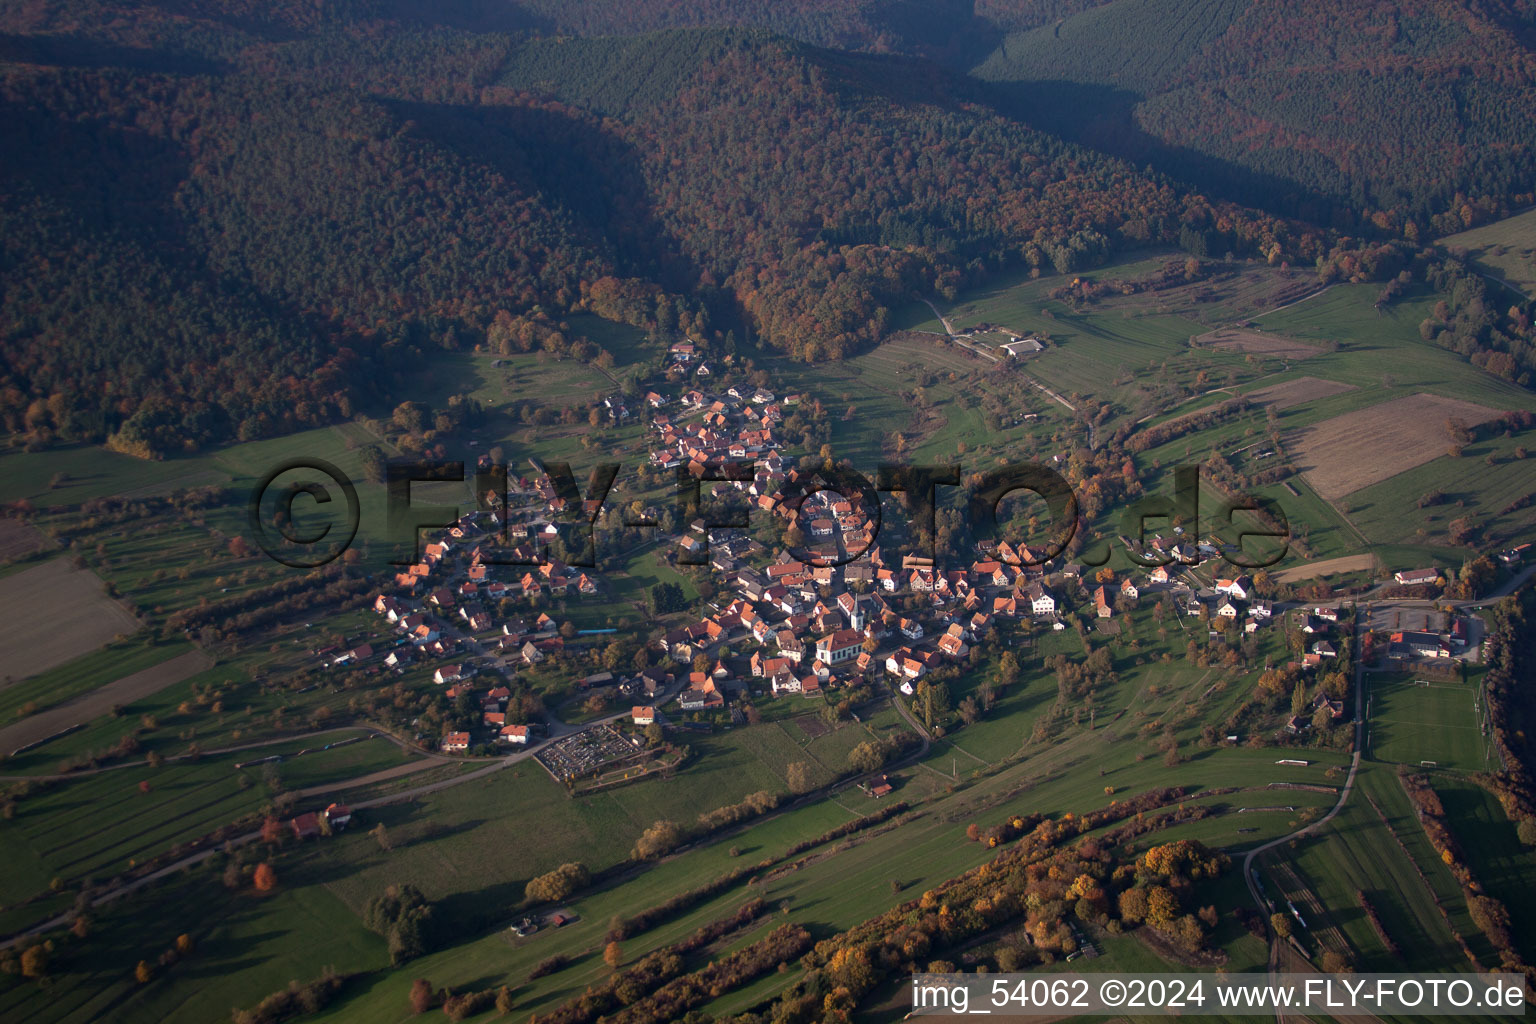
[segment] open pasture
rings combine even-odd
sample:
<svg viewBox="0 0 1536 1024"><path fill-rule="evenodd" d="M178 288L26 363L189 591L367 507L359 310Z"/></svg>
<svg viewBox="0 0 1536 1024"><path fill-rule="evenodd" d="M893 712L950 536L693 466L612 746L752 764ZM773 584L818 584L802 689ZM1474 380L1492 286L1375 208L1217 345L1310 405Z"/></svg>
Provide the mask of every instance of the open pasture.
<svg viewBox="0 0 1536 1024"><path fill-rule="evenodd" d="M1472 427L1499 415L1499 409L1422 392L1337 416L1301 430L1293 443L1299 467L1320 496L1334 500L1427 462L1446 452L1451 443L1446 424L1454 418Z"/></svg>
<svg viewBox="0 0 1536 1024"><path fill-rule="evenodd" d="M5 638L0 641L0 659L5 665L4 674L12 679L25 679L110 642L116 635L137 632L138 621L105 593L101 579L89 570L75 569L68 559L58 558L0 580L0 620L7 623Z"/></svg>
<svg viewBox="0 0 1536 1024"><path fill-rule="evenodd" d="M1371 681L1368 747L1369 753L1378 760L1417 766L1429 762L1427 766L1475 771L1485 770L1488 766L1486 746L1481 731L1477 709L1478 691L1473 684L1434 682L1397 676L1377 677Z"/></svg>
<svg viewBox="0 0 1536 1024"><path fill-rule="evenodd" d="M1428 462L1348 496L1349 519L1375 544L1418 542L1454 546L1448 535L1448 526L1457 519L1471 514L1481 526L1482 547L1527 539L1536 524L1536 504L1529 503L1529 496L1536 491L1536 460L1520 457L1518 449L1530 443L1530 434L1523 433L1509 438L1497 436L1473 442L1458 456L1442 454ZM1434 504L1421 505L1421 498L1436 491L1445 497Z"/></svg>
<svg viewBox="0 0 1536 1024"><path fill-rule="evenodd" d="M1463 251L1478 265L1495 277L1530 296L1536 294L1536 209L1530 209L1512 217L1441 238L1437 244L1454 252Z"/></svg>
<svg viewBox="0 0 1536 1024"><path fill-rule="evenodd" d="M1210 273L1193 281L1125 295L1111 295L1100 302L1108 309L1126 308L1182 315L1212 326L1228 324L1295 302L1318 290L1316 275L1304 270L1273 267L1258 263L1229 263L1212 261L1207 263ZM1114 268L1092 275L1099 279L1137 280L1125 271L1144 265L1137 264L1127 268ZM1181 253L1170 255L1158 264L1175 261L1181 269L1187 257ZM1163 269L1160 264L1156 273L1160 277Z"/></svg>

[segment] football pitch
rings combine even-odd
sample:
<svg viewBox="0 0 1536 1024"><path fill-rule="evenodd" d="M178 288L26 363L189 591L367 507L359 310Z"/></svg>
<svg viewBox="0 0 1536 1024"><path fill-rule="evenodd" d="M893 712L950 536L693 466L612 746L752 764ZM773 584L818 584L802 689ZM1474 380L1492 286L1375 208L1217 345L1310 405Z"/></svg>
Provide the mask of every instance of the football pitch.
<svg viewBox="0 0 1536 1024"><path fill-rule="evenodd" d="M1386 680L1378 679L1371 684L1367 752L1377 760L1411 765L1480 771L1489 769L1489 748L1481 729L1481 689L1474 683L1450 683L1396 676Z"/></svg>

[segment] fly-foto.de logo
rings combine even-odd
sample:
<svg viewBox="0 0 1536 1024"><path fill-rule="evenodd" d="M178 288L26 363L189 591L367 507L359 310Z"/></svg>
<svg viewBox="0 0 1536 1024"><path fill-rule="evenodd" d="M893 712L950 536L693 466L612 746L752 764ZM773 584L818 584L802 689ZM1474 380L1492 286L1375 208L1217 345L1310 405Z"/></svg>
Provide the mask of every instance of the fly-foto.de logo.
<svg viewBox="0 0 1536 1024"><path fill-rule="evenodd" d="M964 476L959 465L881 464L873 480L851 467L832 464L765 474L756 460L677 468L671 502L677 523L689 523L691 539L676 555L679 565L707 565L711 531L752 528L757 515L773 515L782 525L782 549L811 567L836 566L856 561L877 542L888 523L887 503L901 510L908 555L935 560L938 553L936 521L940 507L956 509L972 541L997 543L1002 560L1016 566L1042 565L1070 550L1081 564L1099 567L1109 560L1112 539L1118 539L1131 563L1144 568L1196 563L1211 555L1250 571L1274 565L1286 555L1290 536L1289 521L1277 502L1260 495L1240 495L1203 510L1199 466L1174 466L1172 493L1148 493L1125 505L1118 517L1099 515L1097 536L1091 536L1077 493L1060 471L1043 463L1017 463ZM596 566L600 533L598 526L624 464L610 461L592 467L583 490L570 463L532 461L539 471L529 491L515 490L507 465L482 461L473 474L477 527L482 540L482 564L530 565L547 561L547 547L557 539L565 565ZM254 487L249 504L251 531L259 547L283 564L310 569L340 558L356 538L363 513L355 484L340 469L320 459L294 459L273 468ZM393 565L418 563L423 531L459 528L467 513L460 505L424 503L412 490L420 485L466 483L466 463L452 460L395 460L385 464L385 531ZM1011 537L1003 503L1022 495L1049 512L1044 536ZM815 544L798 525L811 506L843 506L839 544ZM662 530L660 520L617 503L617 526L634 531ZM745 508L720 509L705 485L752 495ZM1176 524L1177 544L1147 544L1147 533L1162 523ZM1218 527L1224 543L1207 545L1201 526ZM1258 537L1257 552L1244 542Z"/></svg>

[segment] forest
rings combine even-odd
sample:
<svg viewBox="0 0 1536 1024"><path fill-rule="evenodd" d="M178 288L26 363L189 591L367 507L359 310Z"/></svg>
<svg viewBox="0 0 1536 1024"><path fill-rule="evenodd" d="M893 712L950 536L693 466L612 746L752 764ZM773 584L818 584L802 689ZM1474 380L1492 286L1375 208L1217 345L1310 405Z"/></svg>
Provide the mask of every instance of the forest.
<svg viewBox="0 0 1536 1024"><path fill-rule="evenodd" d="M1072 61L1073 89L1133 89L1159 103L1216 75L1230 101L1244 71L1221 43L1289 10L1277 1L1245 14L1218 3L1184 5L1176 14L1202 23L1154 67L1128 51L1158 20L1137 3L735 3L730 0L633 4L339 2L315 5L208 2L115 8L90 0L48 6L0 5L0 121L15 154L1 169L0 418L31 445L84 440L150 459L388 410L434 349L517 349L536 324L583 311L713 345L761 344L808 362L843 359L887 335L893 309L926 294L946 298L1004 270L1071 273L1148 245L1304 264L1361 281L1392 271L1368 254L1507 209L1527 171L1522 45L1512 29L1488 30L1484 48L1416 22L1398 29L1414 45L1380 72L1369 62L1375 13L1343 17L1351 58L1329 74L1365 75L1376 92L1339 92L1357 111L1404 108L1379 89L1434 61L1466 129L1422 144L1498 156L1427 162L1356 152L1382 128L1300 107L1294 117L1331 124L1329 146L1296 136L1306 154L1349 154L1348 188L1275 162L1220 181L1070 132L1053 122L1091 107L1055 107L1015 73L1050 25L1101 56ZM1521 323L1482 324L1479 310L1461 306L1436 329L1464 356L1488 349L1491 370L1516 379L1529 364ZM1331 21L1320 14L1255 63L1314 58ZM1237 186L1258 172L1341 206L1274 203ZM1141 67L1136 82L1118 82L1105 58ZM962 65L994 42L1003 44L973 77ZM1476 75L1454 70L1482 53Z"/></svg>
<svg viewBox="0 0 1536 1024"><path fill-rule="evenodd" d="M1426 241L1531 202L1536 95L1529 0L1503 0L1487 4L1377 0L1345 4L1276 0L1112 0L1059 20L1012 33L975 68L975 74L1014 94L1021 117L1061 135L1152 166L1219 196L1348 230L1377 230Z"/></svg>

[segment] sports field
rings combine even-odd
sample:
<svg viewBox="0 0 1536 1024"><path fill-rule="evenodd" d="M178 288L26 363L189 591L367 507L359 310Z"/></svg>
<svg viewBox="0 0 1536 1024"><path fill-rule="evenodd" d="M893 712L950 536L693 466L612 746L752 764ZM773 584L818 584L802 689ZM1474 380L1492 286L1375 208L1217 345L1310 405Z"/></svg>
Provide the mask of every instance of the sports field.
<svg viewBox="0 0 1536 1024"><path fill-rule="evenodd" d="M1435 682L1394 675L1387 681L1379 678L1371 683L1368 751L1377 760L1416 765L1431 762L1434 767L1480 771L1488 768L1486 747L1479 724L1479 692L1475 684Z"/></svg>

